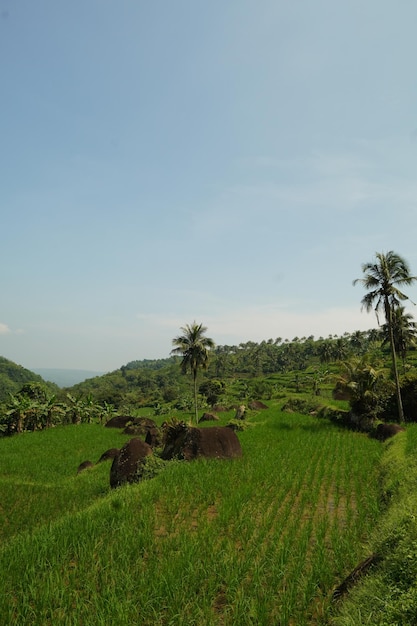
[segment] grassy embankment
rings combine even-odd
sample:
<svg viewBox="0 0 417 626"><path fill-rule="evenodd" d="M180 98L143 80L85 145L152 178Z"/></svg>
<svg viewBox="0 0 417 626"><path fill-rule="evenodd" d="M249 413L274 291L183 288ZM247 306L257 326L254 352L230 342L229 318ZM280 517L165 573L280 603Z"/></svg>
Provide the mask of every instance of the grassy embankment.
<svg viewBox="0 0 417 626"><path fill-rule="evenodd" d="M244 458L231 461L201 460L190 463L172 462L154 479L110 492L108 462L76 475L78 464L85 459L96 461L105 449L119 446L126 437L97 425L70 426L0 440L0 478L3 496L0 508L2 543L0 554L0 623L11 625L56 624L95 626L112 624L169 625L302 625L326 623L333 589L365 555L363 542L368 538L379 516L377 467L383 446L362 434L339 429L326 420L295 414L284 414L271 402L271 409L250 415L250 427L239 434Z"/></svg>
<svg viewBox="0 0 417 626"><path fill-rule="evenodd" d="M385 449L381 464L381 474L382 494L386 504L386 509L369 541L369 553L376 553L382 557L381 562L365 577L363 581L352 589L347 599L341 604L338 617L331 622L336 626L410 626L417 624L417 437L417 425L408 425L406 433L401 433L384 445Z"/></svg>

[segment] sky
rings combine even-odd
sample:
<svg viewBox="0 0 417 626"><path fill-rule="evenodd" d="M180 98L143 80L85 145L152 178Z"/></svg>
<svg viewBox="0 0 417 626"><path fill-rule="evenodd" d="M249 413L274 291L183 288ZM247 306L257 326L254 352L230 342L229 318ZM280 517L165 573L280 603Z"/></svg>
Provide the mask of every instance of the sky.
<svg viewBox="0 0 417 626"><path fill-rule="evenodd" d="M0 355L28 368L70 368L111 371L135 359L167 358L180 328L196 320L218 345L309 336L319 337L377 327L376 317L361 310L362 288L351 281L362 276L361 264L374 260L376 252L394 251L404 257L417 275L417 120L416 39L417 3L413 0L226 0L72 0L0 0L0 217L1 221ZM417 283L406 292L417 302Z"/></svg>

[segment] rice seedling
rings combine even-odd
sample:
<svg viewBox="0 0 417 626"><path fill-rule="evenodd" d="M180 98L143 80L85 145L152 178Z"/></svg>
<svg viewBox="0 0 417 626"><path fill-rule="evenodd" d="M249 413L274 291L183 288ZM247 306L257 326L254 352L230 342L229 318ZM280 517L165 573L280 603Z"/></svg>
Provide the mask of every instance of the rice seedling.
<svg viewBox="0 0 417 626"><path fill-rule="evenodd" d="M292 625L319 624L326 616L333 587L354 565L361 556L362 542L372 527L377 509L377 479L374 471L382 446L361 434L340 430L326 421L307 416L282 414L276 407L262 413L262 421L239 434L244 457L231 461L203 460L169 463L164 471L151 480L109 491L107 465L98 466L84 475L74 476L74 466L87 455L85 448L60 464L58 458L52 460L68 504L60 512L44 498L46 513L30 534L21 525L17 531L8 533L0 553L0 565L3 575L0 585L0 622L14 625L59 623L89 626L112 623L153 625ZM15 466L14 474L5 472L1 463L3 483L29 477L28 466ZM50 484L52 500L58 495L52 480L46 483L47 473L40 473L44 484ZM73 429L63 432L68 450ZM28 520L39 512L32 503L28 510ZM111 446L100 441L94 451L98 453ZM18 438L0 444L18 448ZM19 492L14 506L20 507L24 492ZM91 433L101 429L90 425ZM9 491L9 507L14 505Z"/></svg>

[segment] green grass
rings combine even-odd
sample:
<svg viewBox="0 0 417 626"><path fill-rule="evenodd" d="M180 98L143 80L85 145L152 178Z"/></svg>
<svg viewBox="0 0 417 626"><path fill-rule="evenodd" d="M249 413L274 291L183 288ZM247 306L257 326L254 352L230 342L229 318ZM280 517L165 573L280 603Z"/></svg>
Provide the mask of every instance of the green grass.
<svg viewBox="0 0 417 626"><path fill-rule="evenodd" d="M0 440L0 474L3 486L9 487L7 504L1 511L2 518L10 520L0 552L0 622L8 625L51 624L94 626L113 624L170 625L289 625L324 624L329 615L331 591L363 556L363 543L368 537L378 516L378 491L377 466L383 446L361 434L338 429L327 421L308 416L281 413L277 407L251 414L251 427L239 434L244 457L230 461L204 460L171 463L153 480L109 491L109 464L104 463L76 476L77 464L86 459L97 460L105 448L119 447L120 433L92 425L71 427ZM17 522L26 499L29 503L24 524ZM39 508L33 501L42 493Z"/></svg>
<svg viewBox="0 0 417 626"><path fill-rule="evenodd" d="M367 624L374 626L409 626L417 623L417 497L416 493L417 475L417 425L407 426L407 432L399 434L385 444L385 451L381 466L382 491L386 505L386 509L369 541L369 554L375 552L382 556L382 561L367 577L350 592L349 596L341 605L335 614L332 624L339 626L361 626Z"/></svg>
<svg viewBox="0 0 417 626"><path fill-rule="evenodd" d="M64 513L78 511L109 491L109 463L103 463L78 475L76 470L82 461L89 460L96 463L103 452L112 447L120 447L131 437L121 434L118 430L108 429L91 424L83 424L76 426L63 426L34 433L26 433L10 438L0 438L0 487L1 491L0 514L0 540L3 541L22 531L30 531L49 521L61 517Z"/></svg>

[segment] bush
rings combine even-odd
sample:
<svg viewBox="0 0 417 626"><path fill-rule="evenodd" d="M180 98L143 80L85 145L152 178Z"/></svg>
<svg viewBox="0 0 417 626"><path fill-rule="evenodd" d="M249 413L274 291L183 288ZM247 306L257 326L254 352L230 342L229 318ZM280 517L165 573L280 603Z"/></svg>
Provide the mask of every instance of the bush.
<svg viewBox="0 0 417 626"><path fill-rule="evenodd" d="M138 468L137 475L138 479L143 480L148 480L153 478L162 472L166 467L169 461L165 461L158 456L154 454L149 454L143 461Z"/></svg>
<svg viewBox="0 0 417 626"><path fill-rule="evenodd" d="M249 425L245 422L241 420L232 419L227 425L227 427L228 427L235 431L243 431L247 429Z"/></svg>
<svg viewBox="0 0 417 626"><path fill-rule="evenodd" d="M334 423L343 426L351 426L350 412L345 410L337 409L327 406L320 409L318 413L318 417L328 419Z"/></svg>
<svg viewBox="0 0 417 626"><path fill-rule="evenodd" d="M308 415L315 412L319 410L320 405L312 401L298 398L291 398L282 406L282 411L291 412L295 412Z"/></svg>

